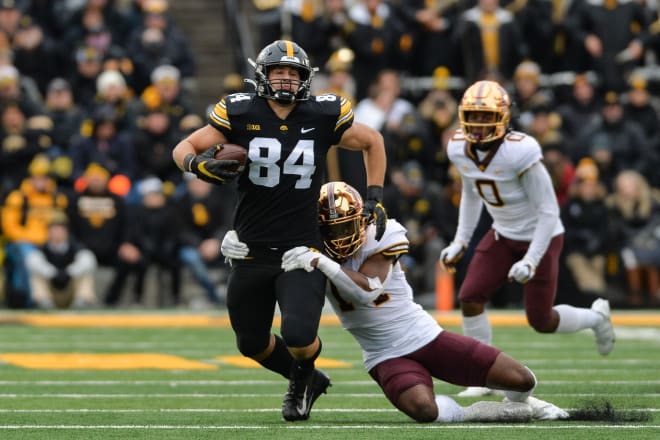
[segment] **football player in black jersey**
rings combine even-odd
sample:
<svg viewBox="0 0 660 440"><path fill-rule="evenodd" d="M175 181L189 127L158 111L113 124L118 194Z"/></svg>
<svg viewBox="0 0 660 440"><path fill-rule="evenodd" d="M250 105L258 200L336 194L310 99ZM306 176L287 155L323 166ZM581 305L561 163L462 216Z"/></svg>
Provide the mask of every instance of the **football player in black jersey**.
<svg viewBox="0 0 660 440"><path fill-rule="evenodd" d="M289 387L282 406L282 414L285 421L307 420L314 402L330 385L329 378L313 366L321 351L321 342L317 334L324 301L325 276L319 271L296 270L285 273L280 266L282 253L299 245L322 249L322 242L318 226L317 198L323 181L326 155L332 145L363 151L368 187L365 205L366 216L376 224L380 239L385 229L386 213L381 203L386 164L384 141L379 132L354 121L351 102L335 94L311 95L311 82L315 72L304 50L295 42L278 40L265 47L254 62L249 60L255 69L255 80L245 80L255 85L256 93L232 93L220 100L209 114L208 124L181 141L173 150L173 158L181 169L195 173L199 178L221 184L237 177L239 197L234 216L233 231L222 242L222 252L232 262L227 291L227 308L239 351L267 368L289 379ZM230 143L246 146L248 158L243 172L233 171L238 162L214 159L216 145ZM281 337L271 331L276 303L281 311Z"/></svg>

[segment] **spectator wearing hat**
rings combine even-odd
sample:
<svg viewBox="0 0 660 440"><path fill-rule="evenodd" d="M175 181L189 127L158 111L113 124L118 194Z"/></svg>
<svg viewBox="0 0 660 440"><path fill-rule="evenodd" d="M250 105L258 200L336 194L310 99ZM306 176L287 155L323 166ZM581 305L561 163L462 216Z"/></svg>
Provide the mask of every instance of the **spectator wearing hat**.
<svg viewBox="0 0 660 440"><path fill-rule="evenodd" d="M84 40L94 46L106 52L111 45L123 46L131 28L127 15L117 6L117 2L113 0L88 0L69 13L64 26L67 31L64 38L74 43L68 49L74 48Z"/></svg>
<svg viewBox="0 0 660 440"><path fill-rule="evenodd" d="M179 69L181 84L188 90L192 90L194 86L194 77L196 69L194 58L187 38L171 18L168 13L169 3L163 0L147 0L143 5L143 11L142 22L133 31L128 38L126 45L128 55L133 60L135 67L135 75L137 86L136 93L140 94L150 83L150 75L156 67L166 64L172 65Z"/></svg>
<svg viewBox="0 0 660 440"><path fill-rule="evenodd" d="M55 41L47 34L39 23L35 21L21 9L21 3L14 0L0 0L0 31L9 37L13 54L13 63L23 75L33 78L36 82L41 92L45 91L48 81L58 73L56 60L57 52Z"/></svg>
<svg viewBox="0 0 660 440"><path fill-rule="evenodd" d="M132 119L131 108L134 104L135 99L132 92L128 87L125 79L122 73L116 70L103 70L96 79L96 94L93 101L88 104L88 123L97 108L105 106L110 106L115 110L117 130L121 132L130 132L134 127L136 122Z"/></svg>
<svg viewBox="0 0 660 440"><path fill-rule="evenodd" d="M161 286L163 294L168 291L176 305L180 302L180 268L178 262L178 227L171 199L163 191L163 182L156 177L143 179L137 187L141 199L139 203L128 206L128 225L125 237L118 250L120 264L127 266L131 273L135 275L134 296L134 302L141 305L146 286L145 282L149 270L165 271L165 277L157 277L161 281L166 280L170 283L166 286ZM109 296L104 299L108 305L117 304L119 297Z"/></svg>
<svg viewBox="0 0 660 440"><path fill-rule="evenodd" d="M131 95L135 96L136 85L135 74L135 67L125 48L114 45L109 48L109 49L104 55L103 66L102 71L117 71L121 73L125 80L128 88L130 91Z"/></svg>
<svg viewBox="0 0 660 440"><path fill-rule="evenodd" d="M134 179L136 174L135 163L136 165L135 154L132 143L125 132L120 132L117 128L117 117L115 109L112 105L106 104L96 108L92 116L92 126L90 136L82 137L71 146L70 153L73 163L73 178L77 180L91 163L98 163L110 172L111 176L122 176L130 181Z"/></svg>
<svg viewBox="0 0 660 440"><path fill-rule="evenodd" d="M595 85L589 77L583 74L577 74L575 77L571 86L571 95L567 101L557 106L556 111L560 115L562 122L562 129L565 134L564 141L565 152L575 164L584 154L584 146L580 144L584 131L592 129L595 125L599 123L601 106L601 98L596 92Z"/></svg>
<svg viewBox="0 0 660 440"><path fill-rule="evenodd" d="M580 144L585 150L581 157L590 156L595 159L600 168L601 175L610 179L621 171L626 170L635 170L645 174L658 172L647 168L653 156L649 148L641 126L635 121L626 119L620 95L612 90L604 95L604 103L600 113L601 118L595 126L582 133ZM613 182L604 180L609 190Z"/></svg>
<svg viewBox="0 0 660 440"><path fill-rule="evenodd" d="M74 71L69 74L67 78L71 84L76 104L84 108L93 101L97 93L97 88L96 83L97 77L101 74L103 66L103 54L97 49L91 46L79 46L73 53L74 58L73 61Z"/></svg>
<svg viewBox="0 0 660 440"><path fill-rule="evenodd" d="M187 115L193 113L193 104L181 86L181 76L179 70L175 66L169 65L160 65L151 74L151 83L144 91L131 110L132 118L137 121L142 116L157 110L167 115L170 119L172 126L178 126L182 117Z"/></svg>
<svg viewBox="0 0 660 440"><path fill-rule="evenodd" d="M326 80L319 91L314 93L317 95L325 93L333 93L345 98L355 104L356 102L355 98L356 88L355 80L352 74L352 65L355 55L349 48L343 47L332 53L329 57L325 65L324 71L320 75Z"/></svg>
<svg viewBox="0 0 660 440"><path fill-rule="evenodd" d="M516 105L518 112L518 117L513 121L519 130L525 132L529 131L534 115L534 109L543 108L551 109L554 105L554 97L552 91L541 86L541 70L538 64L530 60L526 60L518 64L514 72L512 98Z"/></svg>
<svg viewBox="0 0 660 440"><path fill-rule="evenodd" d="M458 123L457 102L448 90L434 89L427 94L418 105L419 113L430 134L431 144L427 153L430 157L430 160L425 160L422 164L425 170L425 175L443 185L448 183L450 178L448 173L450 166L446 151L446 147L449 137L453 135Z"/></svg>
<svg viewBox="0 0 660 440"><path fill-rule="evenodd" d="M19 187L9 193L2 208L1 220L3 233L6 241L6 270L8 285L10 305L18 307L28 307L32 305L28 274L25 264L25 259L29 253L46 243L48 235L48 224L56 210L66 210L68 201L66 195L58 190L55 180L50 177L50 160L44 155L39 155L34 157L28 168L28 177L23 180Z"/></svg>
<svg viewBox="0 0 660 440"><path fill-rule="evenodd" d="M130 269L119 257L119 246L125 241L128 227L126 205L123 196L117 193L112 185L110 172L98 163L91 163L87 167L74 192L71 197L67 214L69 218L70 230L74 235L77 241L81 243L93 253L101 270L97 275L96 286L98 292L102 298L119 298L128 276Z"/></svg>
<svg viewBox="0 0 660 440"><path fill-rule="evenodd" d="M21 74L15 66L10 64L0 65L0 107L10 104L17 104L23 113L28 117L42 113L42 96L33 79Z"/></svg>
<svg viewBox="0 0 660 440"><path fill-rule="evenodd" d="M136 159L137 181L151 176L155 176L173 187L179 185L182 181L181 172L172 159L172 151L174 147L181 139L181 134L174 120L160 107L147 109L146 113L139 116L133 138L133 143Z"/></svg>
<svg viewBox="0 0 660 440"><path fill-rule="evenodd" d="M34 305L39 308L50 309L55 307L60 308L82 308L94 306L97 302L94 286L94 274L97 264L93 253L74 240L70 235L68 221L64 213L55 213L48 225L47 242L26 256L26 265L29 275Z"/></svg>
<svg viewBox="0 0 660 440"><path fill-rule="evenodd" d="M649 150L652 154L652 161L647 168L651 170L656 170L660 169L660 127L658 123L660 119L659 106L658 98L651 95L648 89L647 81L641 74L635 74L630 76L628 80L630 88L624 95L624 115L626 119L638 122L643 130L649 146ZM660 187L660 173L654 172L647 172L646 175L651 185L655 187Z"/></svg>
<svg viewBox="0 0 660 440"><path fill-rule="evenodd" d="M26 135L27 127L25 115L17 104L7 104L0 111L0 194L5 195L10 191L16 189L27 174L28 165L33 157L39 152L38 144L30 143Z"/></svg>
<svg viewBox="0 0 660 440"><path fill-rule="evenodd" d="M50 117L53 122L52 141L63 153L68 153L69 149L79 132L83 119L83 114L80 108L74 101L73 94L70 84L64 78L58 77L52 80L49 84L46 93L45 103L46 115Z"/></svg>
<svg viewBox="0 0 660 440"><path fill-rule="evenodd" d="M566 228L565 246L563 252L565 264L579 292L584 295L578 298L572 294L569 302L575 305L584 306L592 303L596 297L607 296L607 273L606 269L607 255L610 250L608 237L609 229L609 215L605 200L607 189L599 179L598 165L590 158L584 158L578 164L575 174L575 179L571 185L567 202L561 208L561 218Z"/></svg>

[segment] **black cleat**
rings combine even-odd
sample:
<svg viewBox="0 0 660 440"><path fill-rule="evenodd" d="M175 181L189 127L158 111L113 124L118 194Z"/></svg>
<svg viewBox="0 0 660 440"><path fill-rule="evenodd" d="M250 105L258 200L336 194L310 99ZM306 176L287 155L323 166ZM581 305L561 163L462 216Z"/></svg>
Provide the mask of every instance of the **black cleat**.
<svg viewBox="0 0 660 440"><path fill-rule="evenodd" d="M304 376L299 373L293 375L289 382L289 386L282 405L282 415L285 421L300 421L308 419L313 405L316 399L322 394L327 393L327 388L331 386L330 379L327 375L319 370L314 369L311 374Z"/></svg>

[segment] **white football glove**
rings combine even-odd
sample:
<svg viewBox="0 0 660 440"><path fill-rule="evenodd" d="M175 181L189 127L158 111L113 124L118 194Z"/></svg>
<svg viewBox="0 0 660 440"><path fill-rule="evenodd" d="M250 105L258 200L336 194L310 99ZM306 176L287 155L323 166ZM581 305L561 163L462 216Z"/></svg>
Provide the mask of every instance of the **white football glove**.
<svg viewBox="0 0 660 440"><path fill-rule="evenodd" d="M448 246L443 249L440 254L440 260L449 272L455 272L455 265L462 257L464 253L466 247L463 243L454 241Z"/></svg>
<svg viewBox="0 0 660 440"><path fill-rule="evenodd" d="M291 249L285 252L282 257L281 268L286 272L298 269L303 269L309 272L313 271L316 268L311 265L312 261L321 257L322 255L317 250L313 250L305 246L300 246Z"/></svg>
<svg viewBox="0 0 660 440"><path fill-rule="evenodd" d="M527 260L523 259L513 264L508 274L509 281L514 280L521 284L526 284L530 279L534 277L535 273L535 266Z"/></svg>
<svg viewBox="0 0 660 440"><path fill-rule="evenodd" d="M239 240L238 236L235 230L230 230L224 235L221 245L221 252L228 260L235 259L245 259L249 253L249 249L247 245Z"/></svg>

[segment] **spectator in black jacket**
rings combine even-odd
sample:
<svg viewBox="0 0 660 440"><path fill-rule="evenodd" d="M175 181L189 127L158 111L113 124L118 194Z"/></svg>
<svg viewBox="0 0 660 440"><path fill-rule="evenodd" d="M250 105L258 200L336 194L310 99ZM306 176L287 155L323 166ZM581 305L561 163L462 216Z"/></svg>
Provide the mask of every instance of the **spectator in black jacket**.
<svg viewBox="0 0 660 440"><path fill-rule="evenodd" d="M564 252L566 264L580 292L602 297L606 290L606 260L609 249L608 238L609 224L608 219L609 213L605 202L606 188L599 180L598 168L593 160L589 158L581 159L576 171L576 180L571 187L569 199L562 209L561 218L566 228Z"/></svg>
<svg viewBox="0 0 660 440"><path fill-rule="evenodd" d="M204 290L210 302L217 304L222 301L210 276L209 272L210 266L222 266L219 237L223 236L231 227L231 210L228 203L227 197L232 197L233 192L228 191L223 187L213 185L197 178L192 173L186 173L184 179L186 183L186 191L176 203L176 212L178 216L180 246L178 255L182 264L190 270L193 276Z"/></svg>
<svg viewBox="0 0 660 440"><path fill-rule="evenodd" d="M66 214L60 213L53 216L48 226L48 235L47 242L26 257L26 264L30 277L30 283L32 291L32 299L37 307L44 308L65 308L72 307L76 308L94 306L97 301L94 286L94 272L96 268L96 260L92 252L70 236Z"/></svg>
<svg viewBox="0 0 660 440"><path fill-rule="evenodd" d="M101 298L118 300L128 275L130 268L119 259L119 246L125 239L127 232L127 219L126 207L124 199L111 191L108 184L110 179L110 172L97 163L92 163L86 169L81 179L76 182L76 191L71 198L68 208L68 213L71 229L78 240L94 253L99 266L112 270L111 280L107 286L100 287Z"/></svg>

